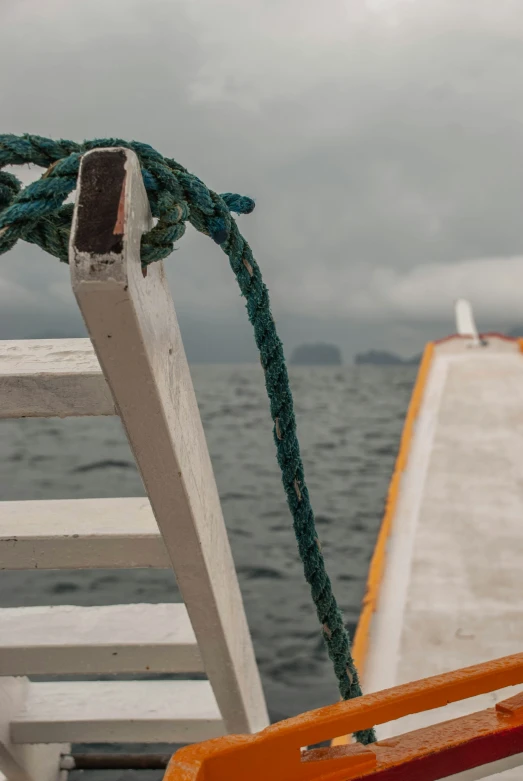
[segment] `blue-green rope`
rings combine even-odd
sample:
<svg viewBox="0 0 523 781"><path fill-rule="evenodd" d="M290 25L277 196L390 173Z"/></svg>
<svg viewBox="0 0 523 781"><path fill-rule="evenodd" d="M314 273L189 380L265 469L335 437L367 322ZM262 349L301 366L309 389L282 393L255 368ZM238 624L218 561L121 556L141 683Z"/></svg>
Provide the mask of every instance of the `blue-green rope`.
<svg viewBox="0 0 523 781"><path fill-rule="evenodd" d="M0 134L0 169L10 165L34 164L47 169L42 177L24 189L13 174L0 170L0 254L7 252L21 239L35 244L64 262L68 262L68 245L73 207L63 203L76 186L80 160L83 153L94 148L123 147L132 149L139 158L152 213L159 220L154 228L142 237L141 258L143 266L167 257L185 231L185 222L189 221L197 230L211 237L227 255L243 296L261 359L274 427L273 432L283 482L306 579L310 586L329 656L332 661L342 698L347 700L362 694L357 672L351 654L349 637L328 576L317 533L298 442L292 396L283 350L271 312L268 292L250 247L239 231L231 213L248 214L254 209L254 202L249 198L230 193L219 195L207 188L203 182L172 159L165 158L147 144L111 139L87 141L81 144L63 140L57 141L32 135L17 136ZM356 739L365 744L375 741L374 730L356 732Z"/></svg>

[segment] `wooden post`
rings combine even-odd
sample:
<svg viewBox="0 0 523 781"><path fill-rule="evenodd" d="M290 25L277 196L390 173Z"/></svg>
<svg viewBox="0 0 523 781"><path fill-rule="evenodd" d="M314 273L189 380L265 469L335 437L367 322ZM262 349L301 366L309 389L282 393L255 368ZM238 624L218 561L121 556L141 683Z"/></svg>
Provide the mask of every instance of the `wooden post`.
<svg viewBox="0 0 523 781"><path fill-rule="evenodd" d="M70 246L72 285L95 350L125 428L173 567L200 649L204 665L228 732L249 733L265 728L269 720L207 446L170 292L162 263L151 264L145 277L141 270L140 251L141 234L152 226L149 206L137 157L131 150L117 148L91 151L82 158Z"/></svg>

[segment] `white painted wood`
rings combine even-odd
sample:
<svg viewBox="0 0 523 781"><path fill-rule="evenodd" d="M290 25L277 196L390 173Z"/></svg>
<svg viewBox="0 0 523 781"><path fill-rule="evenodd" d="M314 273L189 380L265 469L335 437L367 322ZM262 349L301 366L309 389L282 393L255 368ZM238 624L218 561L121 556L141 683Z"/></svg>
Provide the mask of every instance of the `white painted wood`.
<svg viewBox="0 0 523 781"><path fill-rule="evenodd" d="M481 343L475 321L471 303L465 299L458 299L455 304L455 313L457 333L462 336L470 337L470 346L476 347L480 347Z"/></svg>
<svg viewBox="0 0 523 781"><path fill-rule="evenodd" d="M407 468L402 476L392 533L388 542L386 568L380 590L378 611L372 621L369 651L365 666L364 681L364 691L379 691L393 686L399 661L401 639L410 578L412 557L426 477L428 472L437 424L438 415L447 377L448 366L446 362L434 361L430 368L422 406L417 419L414 439L411 444ZM386 732L390 727L379 727L380 738Z"/></svg>
<svg viewBox="0 0 523 781"><path fill-rule="evenodd" d="M55 340L36 340L0 341L0 418L89 416L94 415L116 415L115 406L89 339L59 339Z"/></svg>
<svg viewBox="0 0 523 781"><path fill-rule="evenodd" d="M60 764L60 754L70 752L70 746L64 743L58 744L51 742L47 745L30 745L18 746L13 744L10 730L12 718L22 711L29 692L29 681L25 678L12 678L2 677L0 681L0 779L7 781L61 781Z"/></svg>
<svg viewBox="0 0 523 781"><path fill-rule="evenodd" d="M17 501L0 502L0 569L74 569L97 568L137 568L142 567L169 568L171 564L148 500L148 498L126 498Z"/></svg>
<svg viewBox="0 0 523 781"><path fill-rule="evenodd" d="M134 742L197 742L225 734L223 722L210 685L208 681L88 681L90 682L31 683L25 705L11 720L11 736L13 743L48 743L59 739L71 742L101 743Z"/></svg>
<svg viewBox="0 0 523 781"><path fill-rule="evenodd" d="M453 340L437 345L395 514L378 608L372 625L370 653L363 683L366 692L370 692L522 651L523 627L521 617L523 586L523 484L521 480L521 450L523 439L523 359L517 344L494 338L482 350L468 350L463 340ZM378 729L380 739L468 714L487 707L522 690L520 686L451 704L443 708L410 716ZM503 769L502 781L521 781L523 771Z"/></svg>
<svg viewBox="0 0 523 781"><path fill-rule="evenodd" d="M267 711L203 429L173 305L162 262L151 265L144 279L140 261L140 234L152 224L137 157L130 150L95 150L83 156L71 239L70 262L73 288L101 365L117 405L173 566L227 730L238 733L254 732L268 725ZM86 238L89 234L89 170L95 156L107 166L108 154L125 156L127 179L116 184L122 196L112 232L117 235L123 224L123 251L96 255Z"/></svg>
<svg viewBox="0 0 523 781"><path fill-rule="evenodd" d="M91 607L66 606L7 608L0 610L0 670L3 675L57 674L176 673L203 672L203 666L185 604L132 604Z"/></svg>

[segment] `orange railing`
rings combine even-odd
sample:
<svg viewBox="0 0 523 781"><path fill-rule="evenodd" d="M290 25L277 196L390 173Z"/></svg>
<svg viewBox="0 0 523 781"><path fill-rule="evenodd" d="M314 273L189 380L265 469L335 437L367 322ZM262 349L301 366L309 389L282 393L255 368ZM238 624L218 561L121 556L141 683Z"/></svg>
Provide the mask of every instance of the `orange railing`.
<svg viewBox="0 0 523 781"><path fill-rule="evenodd" d="M500 703L494 708L366 746L355 744L303 751L301 747L332 739L335 735L347 734L506 687L523 683L523 653L414 682L319 709L273 725L259 733L248 736L228 736L181 749L173 756L164 781L307 781L348 781L355 779L390 781L401 777L402 781L433 781L468 769L523 753L523 694Z"/></svg>

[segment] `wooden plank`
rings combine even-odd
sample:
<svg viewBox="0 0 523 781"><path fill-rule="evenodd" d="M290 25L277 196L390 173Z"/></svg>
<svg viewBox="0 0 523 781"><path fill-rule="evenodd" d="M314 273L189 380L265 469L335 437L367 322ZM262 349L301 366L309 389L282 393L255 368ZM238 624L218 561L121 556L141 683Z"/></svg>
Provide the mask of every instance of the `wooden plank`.
<svg viewBox="0 0 523 781"><path fill-rule="evenodd" d="M224 727L209 681L91 681L87 682L31 683L25 706L11 718L11 736L13 743L52 743L58 739L76 743L148 742L187 743L200 741L223 735Z"/></svg>
<svg viewBox="0 0 523 781"><path fill-rule="evenodd" d="M89 339L56 339L52 340L38 340L0 341L0 418L89 416L96 415L117 415L112 397Z"/></svg>
<svg viewBox="0 0 523 781"><path fill-rule="evenodd" d="M27 698L30 684L27 678L0 677L0 781L63 781L59 770L61 754L70 752L70 745L63 743L50 743L50 745L14 745L11 734L11 719L22 710Z"/></svg>
<svg viewBox="0 0 523 781"><path fill-rule="evenodd" d="M0 570L41 569L127 568L167 568L171 565L148 498L125 498L16 501L0 503Z"/></svg>
<svg viewBox="0 0 523 781"><path fill-rule="evenodd" d="M141 673L186 673L203 672L202 662L185 605L181 604L132 604L93 607L63 606L8 608L0 610L0 669L3 675L22 675L41 674L45 675Z"/></svg>
<svg viewBox="0 0 523 781"><path fill-rule="evenodd" d="M463 339L451 339L436 345L435 360L417 426L395 517L378 610L374 618L367 671L364 677L365 691L375 691L395 684L521 650L521 634L518 630L522 604L523 490L518 479L522 433L521 406L523 402L523 362L518 344L491 335L485 348L470 350ZM432 724L442 714L429 711L380 728L377 736L387 738L395 731L412 730ZM491 694L446 707L450 717L460 716L494 703L499 695ZM506 780L522 778L520 771L507 772Z"/></svg>
<svg viewBox="0 0 523 781"><path fill-rule="evenodd" d="M401 482L392 523L392 531L388 541L386 562L376 612L373 618L368 655L365 661L365 669L363 681L364 691L378 691L389 688L397 682L395 676L398 663L400 639L403 630L404 608L409 585L410 566L425 482L430 464L441 401L447 377L447 365L433 357L412 439L405 457L406 467L401 477ZM388 737L396 731L395 725L386 725L378 731L378 737ZM383 654L384 647L390 652Z"/></svg>
<svg viewBox="0 0 523 781"><path fill-rule="evenodd" d="M149 207L137 158L130 150L93 150L82 158L72 234L70 261L73 288L95 349L117 405L173 566L227 730L236 733L249 733L265 727L269 720L212 468L174 308L162 262L152 264L144 278L140 258L140 235L151 226ZM105 245L99 238L98 184L103 179L106 202L104 220Z"/></svg>

